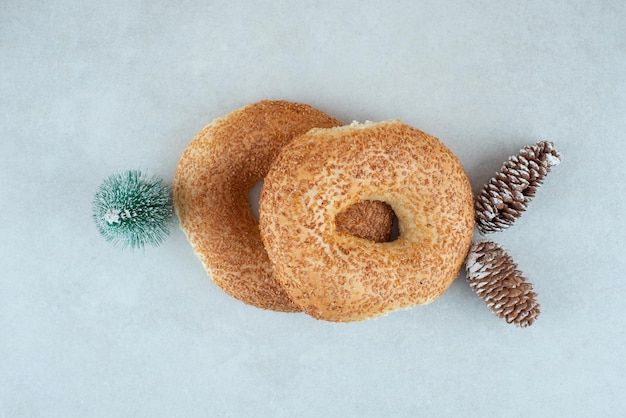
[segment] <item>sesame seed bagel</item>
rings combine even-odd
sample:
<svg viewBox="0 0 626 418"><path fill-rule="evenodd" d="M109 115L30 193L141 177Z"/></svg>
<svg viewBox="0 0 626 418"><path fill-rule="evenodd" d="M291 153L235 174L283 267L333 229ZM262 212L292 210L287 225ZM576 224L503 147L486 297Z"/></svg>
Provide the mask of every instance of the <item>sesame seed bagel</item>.
<svg viewBox="0 0 626 418"><path fill-rule="evenodd" d="M274 269L274 275L293 301L313 317L329 321L344 322L369 319L399 309L431 302L443 294L457 276L471 243L474 224L473 196L469 181L459 161L438 139L399 121L386 121L323 129L313 129L284 147L266 176L260 203L260 221L261 235ZM354 204L370 200L382 201L390 205L398 219L400 236L393 241L378 243L343 232L337 228L336 218Z"/></svg>
<svg viewBox="0 0 626 418"><path fill-rule="evenodd" d="M182 229L212 280L228 294L248 304L265 309L290 312L301 311L300 307L292 302L273 276L273 271L260 237L258 223L253 214L248 198L248 192L259 181L263 179L281 148L295 137L314 127L331 127L341 125L337 120L308 105L283 101L261 101L243 107L223 117L218 118L205 128L191 141L181 157L176 170L173 187L175 209ZM379 234L391 229L391 223L385 218L373 219L372 233ZM356 215L346 221L357 222Z"/></svg>

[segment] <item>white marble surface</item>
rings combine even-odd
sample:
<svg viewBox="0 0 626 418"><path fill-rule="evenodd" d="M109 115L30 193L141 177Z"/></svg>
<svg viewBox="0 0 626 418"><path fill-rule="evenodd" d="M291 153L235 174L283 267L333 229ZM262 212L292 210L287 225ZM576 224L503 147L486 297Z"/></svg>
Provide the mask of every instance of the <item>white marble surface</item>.
<svg viewBox="0 0 626 418"><path fill-rule="evenodd" d="M626 7L623 1L411 1L381 2L341 1L141 1L21 0L0 3L0 417L347 417L484 416L535 417L620 416L626 407L626 368L625 247ZM508 249L535 286L543 309L538 322L529 329L517 329L496 318L470 290L462 274L445 295L432 304L364 323L336 324L315 321L303 315L259 311L228 297L208 279L179 229L159 248L133 252L117 250L100 238L91 219L91 199L101 180L113 173L136 167L171 180L180 154L194 134L213 119L246 103L267 98L307 102L345 121L399 118L440 138L459 156L477 190L510 154L542 138L554 141L565 159L550 175L526 214L511 230L490 237Z"/></svg>

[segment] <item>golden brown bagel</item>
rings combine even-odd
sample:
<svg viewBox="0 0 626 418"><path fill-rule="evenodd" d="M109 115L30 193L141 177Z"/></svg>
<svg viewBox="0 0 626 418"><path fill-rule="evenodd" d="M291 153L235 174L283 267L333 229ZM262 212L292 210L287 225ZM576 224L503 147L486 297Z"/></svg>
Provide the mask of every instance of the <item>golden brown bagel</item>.
<svg viewBox="0 0 626 418"><path fill-rule="evenodd" d="M300 311L299 307L292 302L273 277L272 268L260 238L258 224L253 215L248 199L248 191L260 180L264 178L271 164L281 148L295 137L314 127L329 127L341 125L337 120L308 105L281 101L264 101L248 105L214 121L200 132L190 143L183 153L176 170L173 187L175 207L182 228L205 269L216 284L229 294L246 303L262 308L280 311ZM391 224L368 214L373 208L361 216L368 216L373 224L372 233L380 234L391 229Z"/></svg>
<svg viewBox="0 0 626 418"><path fill-rule="evenodd" d="M351 321L368 319L399 309L433 301L445 291L455 279L465 258L471 242L474 223L473 197L470 184L459 160L437 139L397 120L325 129L313 129L284 147L266 177L260 200L260 221L261 235L278 280L294 302L315 318L333 321ZM400 237L392 242L377 243L339 232L336 223L336 217L353 204L366 200L377 200L389 203L398 218Z"/></svg>

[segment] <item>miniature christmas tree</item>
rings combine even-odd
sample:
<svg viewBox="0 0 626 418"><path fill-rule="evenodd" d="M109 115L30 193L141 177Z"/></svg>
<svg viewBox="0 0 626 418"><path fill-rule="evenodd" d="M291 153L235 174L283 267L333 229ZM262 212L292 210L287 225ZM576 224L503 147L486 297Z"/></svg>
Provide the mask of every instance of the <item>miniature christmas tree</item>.
<svg viewBox="0 0 626 418"><path fill-rule="evenodd" d="M157 177L148 178L138 170L130 170L123 173L113 175L103 181L93 199L93 218L100 233L106 240L122 247L141 248L148 244L156 246L162 243L169 233L169 226L173 211L173 201L170 187Z"/></svg>

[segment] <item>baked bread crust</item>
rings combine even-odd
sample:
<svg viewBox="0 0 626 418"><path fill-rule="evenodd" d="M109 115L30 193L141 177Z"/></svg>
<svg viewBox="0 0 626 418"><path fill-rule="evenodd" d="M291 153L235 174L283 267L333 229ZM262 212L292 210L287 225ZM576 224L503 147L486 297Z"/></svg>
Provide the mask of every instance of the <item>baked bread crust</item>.
<svg viewBox="0 0 626 418"><path fill-rule="evenodd" d="M341 322L363 320L385 314L397 309L428 303L443 294L457 276L470 246L474 227L474 210L471 186L460 162L438 139L399 121L386 121L325 129L313 129L284 147L265 178L260 204L260 223L261 235L278 280L293 301L307 313L318 319ZM336 217L352 205L363 200L376 200L388 203L398 217L400 236L392 242L377 243L337 231Z"/></svg>
<svg viewBox="0 0 626 418"><path fill-rule="evenodd" d="M337 231L353 235L353 236L377 242L388 242L391 238L393 221L395 215L392 208L385 202L373 200L364 200L353 205L347 208L342 212L337 214L335 220Z"/></svg>
<svg viewBox="0 0 626 418"><path fill-rule="evenodd" d="M216 119L193 139L183 153L176 170L173 187L175 209L182 228L205 269L215 283L230 295L246 303L260 308L290 312L300 311L299 306L293 303L273 276L273 270L262 243L258 225L248 200L248 192L257 182L265 177L271 164L283 146L299 135L315 127L327 128L340 125L339 121L308 105L283 101L262 101L247 105L225 116Z"/></svg>

